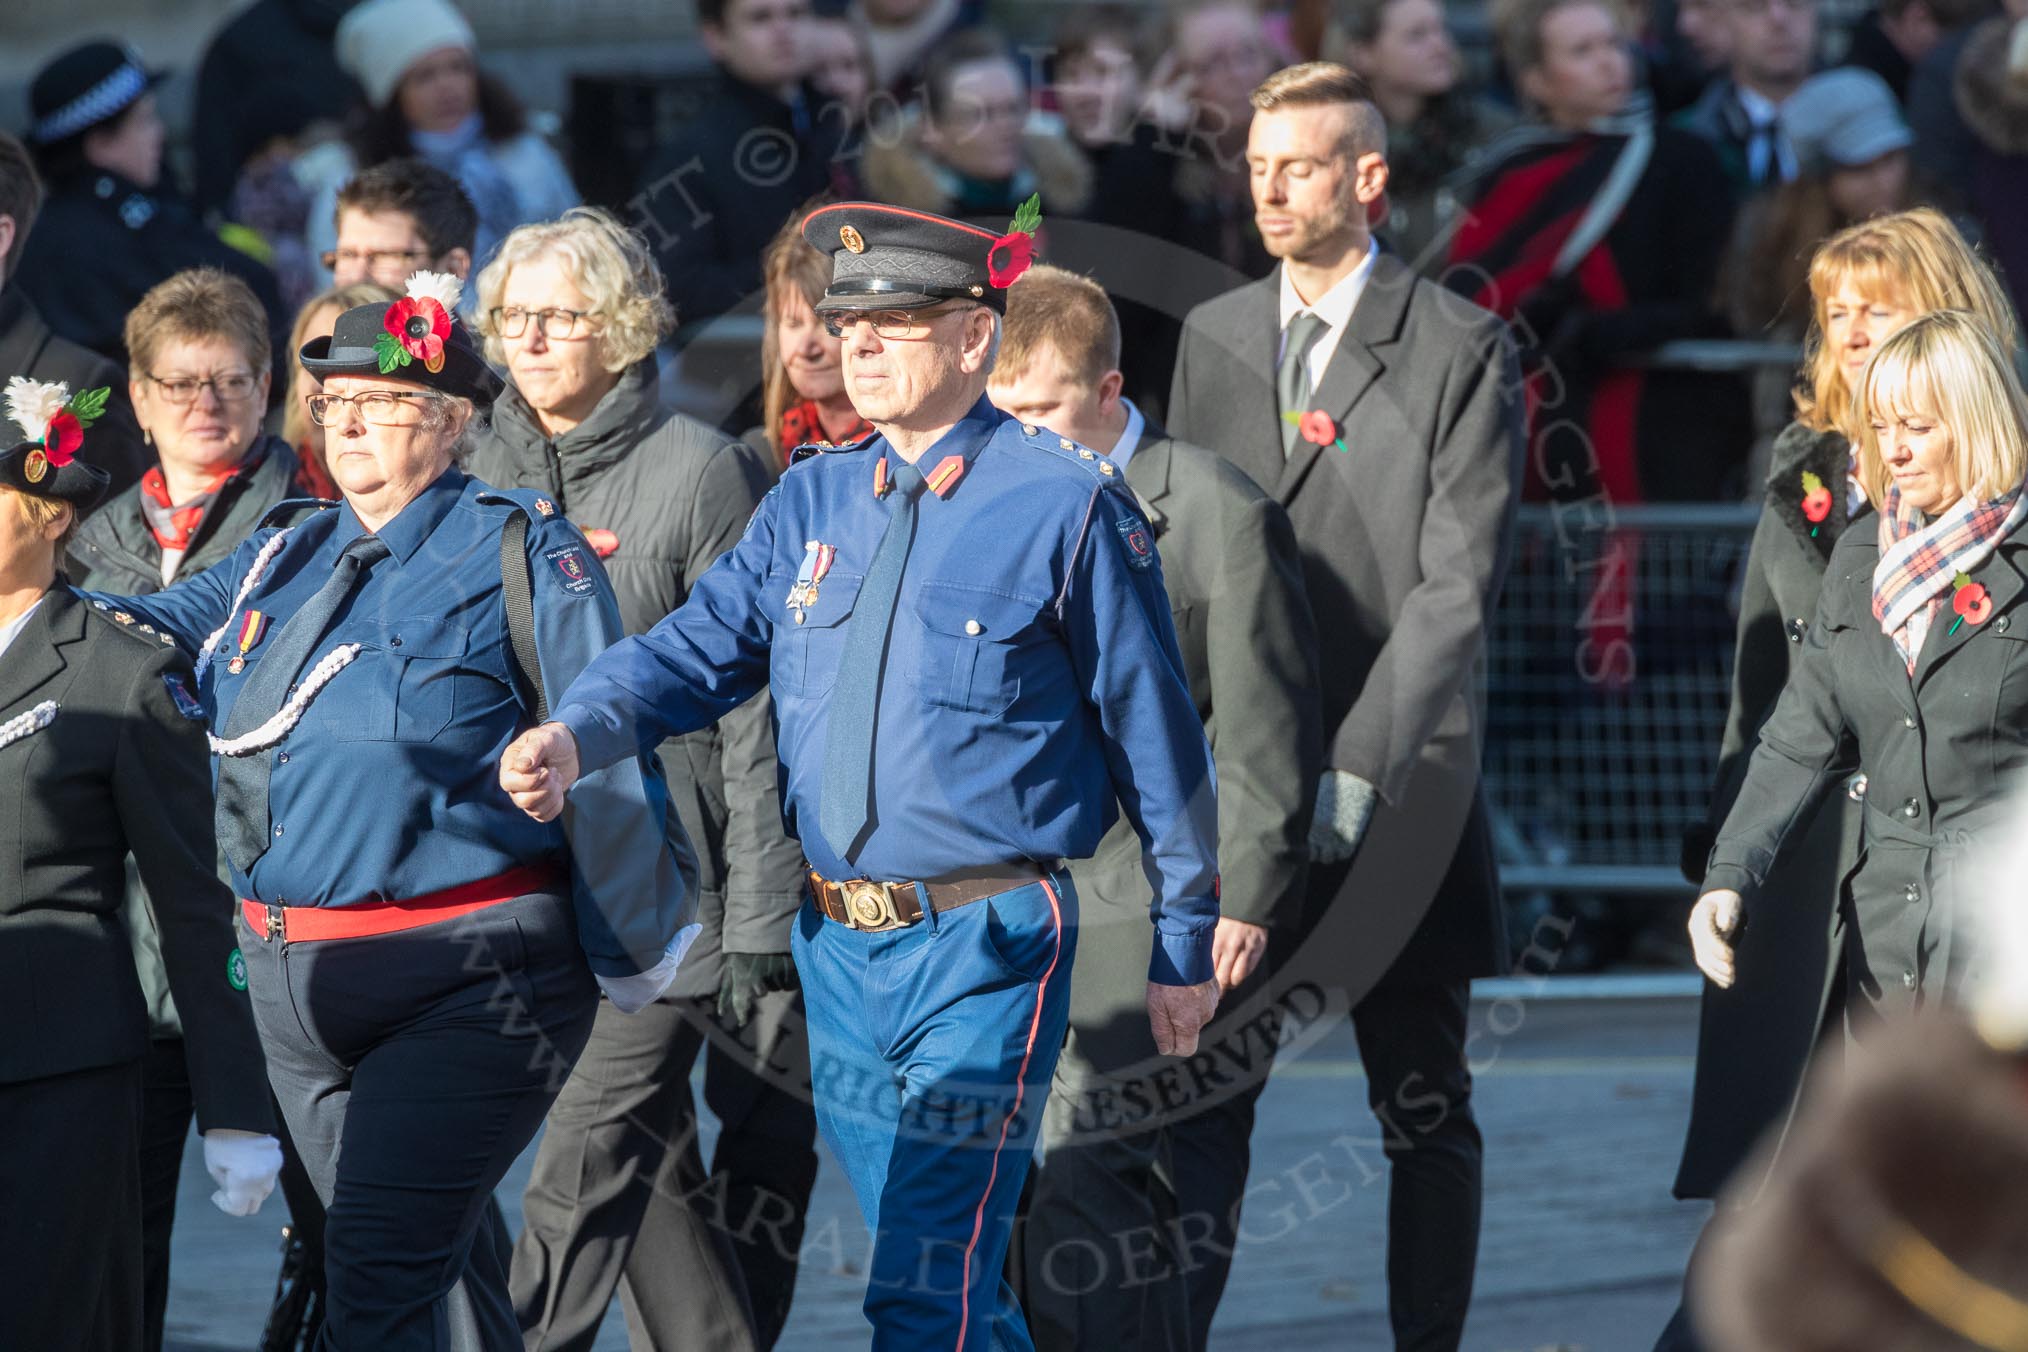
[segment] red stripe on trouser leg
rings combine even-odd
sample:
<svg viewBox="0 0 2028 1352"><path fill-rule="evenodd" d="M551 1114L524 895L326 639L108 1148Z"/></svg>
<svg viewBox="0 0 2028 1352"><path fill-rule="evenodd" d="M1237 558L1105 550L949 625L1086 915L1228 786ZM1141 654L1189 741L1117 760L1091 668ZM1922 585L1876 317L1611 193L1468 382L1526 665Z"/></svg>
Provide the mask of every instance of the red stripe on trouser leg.
<svg viewBox="0 0 2028 1352"><path fill-rule="evenodd" d="M975 1212L972 1233L964 1251L961 1291L961 1317L955 1352L963 1352L969 1321L969 1302L974 1254L983 1229L983 1214L997 1177L999 1160L1012 1124L1020 1110L1025 1090L1025 1081L1042 1019L1046 988L1061 953L1062 923L1058 896L1049 879L1043 878L1041 884L1050 903L1055 931L1055 944L1049 964L1038 981L1033 1015L1017 1077L1013 1104L1003 1122L986 1184Z"/></svg>

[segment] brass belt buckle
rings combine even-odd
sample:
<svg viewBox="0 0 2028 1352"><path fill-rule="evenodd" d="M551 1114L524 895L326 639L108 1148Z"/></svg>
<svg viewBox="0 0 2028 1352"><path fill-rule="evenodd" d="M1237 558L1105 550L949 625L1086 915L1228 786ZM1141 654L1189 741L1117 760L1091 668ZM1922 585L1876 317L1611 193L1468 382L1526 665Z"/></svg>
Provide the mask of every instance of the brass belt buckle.
<svg viewBox="0 0 2028 1352"><path fill-rule="evenodd" d="M284 937L284 917L283 908L278 904L271 904L266 907L266 916L265 939L272 940Z"/></svg>
<svg viewBox="0 0 2028 1352"><path fill-rule="evenodd" d="M844 905L848 922L854 928L868 933L898 928L901 923L890 883L865 880L857 880L844 884Z"/></svg>

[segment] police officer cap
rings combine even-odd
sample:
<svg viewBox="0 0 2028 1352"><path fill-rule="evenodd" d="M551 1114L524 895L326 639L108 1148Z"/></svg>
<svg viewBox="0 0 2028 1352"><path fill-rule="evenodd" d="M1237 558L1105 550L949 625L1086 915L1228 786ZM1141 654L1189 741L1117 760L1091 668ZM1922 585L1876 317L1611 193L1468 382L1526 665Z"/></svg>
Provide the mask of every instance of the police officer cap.
<svg viewBox="0 0 2028 1352"><path fill-rule="evenodd" d="M108 471L77 458L86 430L103 415L111 391L106 386L72 395L64 382L42 382L16 376L8 380L5 398L7 413L28 438L0 454L0 485L29 496L68 503L81 513L98 503L110 484Z"/></svg>
<svg viewBox="0 0 2028 1352"><path fill-rule="evenodd" d="M833 258L833 280L815 309L822 312L920 307L949 299L972 299L1004 313L1007 287L1024 270L1033 254L1033 228L1023 230L1029 212L1039 224L1039 204L1032 198L1007 235L936 215L870 202L845 202L818 208L803 220L804 241Z"/></svg>
<svg viewBox="0 0 2028 1352"><path fill-rule="evenodd" d="M408 278L407 294L391 302L364 305L345 311L337 319L332 336L313 338L301 348L299 356L304 369L321 380L340 375L387 378L419 384L487 407L503 389L503 382L486 363L455 313L463 283L447 274L420 271Z"/></svg>
<svg viewBox="0 0 2028 1352"><path fill-rule="evenodd" d="M72 47L46 64L33 79L29 95L31 118L29 140L44 146L67 140L118 117L163 79L164 72L149 72L134 49L106 40L94 40Z"/></svg>

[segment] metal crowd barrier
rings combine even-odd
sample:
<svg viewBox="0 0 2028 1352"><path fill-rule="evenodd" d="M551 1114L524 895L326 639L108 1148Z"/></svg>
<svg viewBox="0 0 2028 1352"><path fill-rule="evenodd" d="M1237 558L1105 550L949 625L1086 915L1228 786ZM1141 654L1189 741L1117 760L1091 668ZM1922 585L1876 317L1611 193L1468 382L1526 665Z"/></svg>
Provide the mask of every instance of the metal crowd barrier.
<svg viewBox="0 0 2028 1352"><path fill-rule="evenodd" d="M1506 890L1512 893L1674 894L1688 890L1678 867L1682 831L1703 818L1729 699L1739 581L1759 509L1755 504L1625 507L1522 508L1513 559L1490 632L1484 675L1487 720L1484 783Z"/></svg>

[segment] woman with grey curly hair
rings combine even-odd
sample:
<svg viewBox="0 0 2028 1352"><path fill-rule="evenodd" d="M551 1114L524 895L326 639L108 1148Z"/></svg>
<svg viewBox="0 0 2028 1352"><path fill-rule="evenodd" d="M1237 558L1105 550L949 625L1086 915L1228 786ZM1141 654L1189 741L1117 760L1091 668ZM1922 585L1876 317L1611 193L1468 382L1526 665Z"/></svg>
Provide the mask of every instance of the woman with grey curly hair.
<svg viewBox="0 0 2028 1352"><path fill-rule="evenodd" d="M701 934L664 998L629 1020L602 1004L583 1063L553 1108L524 1201L525 1226L514 1253L511 1288L529 1346L589 1343L623 1279L654 1347L769 1346L786 1316L805 1207L815 1172L814 1115L792 1086L808 1072L788 937L802 887L801 852L782 830L769 705L764 695L709 728L659 748L676 814L698 851ZM512 380L466 462L471 473L500 487L532 489L582 530L612 579L626 631L641 634L681 604L704 571L737 540L773 477L765 455L659 403L655 348L672 323L662 278L644 241L603 210L584 208L511 232L479 279L479 331ZM731 1196L764 1197L788 1221L779 1238L742 1242L703 1221L682 1199L699 1187L725 1187ZM705 1095L723 1124L708 1178L697 1150L690 1067L702 1056ZM657 1243L636 1254L640 1233L687 1234L686 1242ZM618 1185L625 1178L666 1180L653 1188Z"/></svg>

